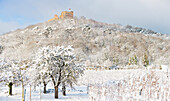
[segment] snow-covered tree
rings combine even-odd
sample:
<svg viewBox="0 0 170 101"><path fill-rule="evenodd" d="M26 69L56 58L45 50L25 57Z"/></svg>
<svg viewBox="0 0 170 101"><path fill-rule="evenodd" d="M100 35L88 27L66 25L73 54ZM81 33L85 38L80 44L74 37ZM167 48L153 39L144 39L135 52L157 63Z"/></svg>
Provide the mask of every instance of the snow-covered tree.
<svg viewBox="0 0 170 101"><path fill-rule="evenodd" d="M9 89L9 95L12 95L12 86L13 84L18 85L19 85L21 80L23 76L23 74L21 72L22 67L20 67L18 62L15 61L5 60L2 59L0 63L2 64L0 64L1 70L0 81L4 84L8 85Z"/></svg>
<svg viewBox="0 0 170 101"><path fill-rule="evenodd" d="M12 95L12 88L13 84L17 85L15 86L22 85L22 97L24 101L24 84L25 86L28 82L28 78L29 74L26 69L28 68L30 64L26 61L17 61L11 60L5 61L7 60L2 60L1 63L1 70L0 81L7 85L8 85L9 89L9 95Z"/></svg>
<svg viewBox="0 0 170 101"><path fill-rule="evenodd" d="M138 64L137 61L138 63L137 56L135 54L134 57L130 57L129 60L128 64L131 65L137 65Z"/></svg>
<svg viewBox="0 0 170 101"><path fill-rule="evenodd" d="M18 62L17 61L14 65L16 69L17 67L17 71L18 69L19 71L17 75L19 76L19 80L22 87L22 101L24 101L24 86L30 83L29 79L32 72L29 71L30 67L30 62L31 64L30 60L23 60Z"/></svg>
<svg viewBox="0 0 170 101"><path fill-rule="evenodd" d="M5 85L8 85L9 89L9 95L12 95L12 86L15 82L16 84L17 78L15 76L14 72L15 74L15 72L9 63L9 62L6 61L2 59L0 62L1 73L0 74L0 82Z"/></svg>
<svg viewBox="0 0 170 101"><path fill-rule="evenodd" d="M30 73L31 71L32 73L30 77L30 82L31 80L30 84L32 85L33 83L36 87L36 85L41 85L43 82L44 87L44 91L42 92L46 93L46 88L47 84L50 80L49 72L47 66L49 66L48 63L44 62L47 60L44 60L43 56L45 55L39 55L39 53L37 53L38 55L37 54L33 60L34 60L32 63L32 65L30 69Z"/></svg>
<svg viewBox="0 0 170 101"><path fill-rule="evenodd" d="M143 64L146 68L149 64L149 62L148 55L145 53L143 57Z"/></svg>
<svg viewBox="0 0 170 101"><path fill-rule="evenodd" d="M47 74L46 79L50 77L54 85L55 93L55 98L58 98L58 88L61 83L65 85L66 84L72 85L72 84L76 82L76 80L79 76L79 75L83 73L83 65L80 64L79 61L77 61L73 52L75 50L70 46L66 47L62 46L57 46L52 47L44 47L39 49L35 57L36 57L35 60L34 60L37 67L34 68L39 69L39 71L41 71L40 78L42 78L43 75L41 75L42 74Z"/></svg>

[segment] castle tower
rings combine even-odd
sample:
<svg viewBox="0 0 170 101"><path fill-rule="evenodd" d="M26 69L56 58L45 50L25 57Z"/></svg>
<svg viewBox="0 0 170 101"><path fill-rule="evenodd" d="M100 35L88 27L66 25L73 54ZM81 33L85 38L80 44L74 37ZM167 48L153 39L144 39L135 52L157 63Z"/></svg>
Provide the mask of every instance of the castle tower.
<svg viewBox="0 0 170 101"><path fill-rule="evenodd" d="M61 14L60 18L62 19L66 19L73 18L73 11L63 11Z"/></svg>
<svg viewBox="0 0 170 101"><path fill-rule="evenodd" d="M54 18L47 20L50 21L61 19L72 19L74 14L73 11L72 12L70 8L69 7L69 11L63 11L61 14L59 19L58 15L56 15L55 13Z"/></svg>

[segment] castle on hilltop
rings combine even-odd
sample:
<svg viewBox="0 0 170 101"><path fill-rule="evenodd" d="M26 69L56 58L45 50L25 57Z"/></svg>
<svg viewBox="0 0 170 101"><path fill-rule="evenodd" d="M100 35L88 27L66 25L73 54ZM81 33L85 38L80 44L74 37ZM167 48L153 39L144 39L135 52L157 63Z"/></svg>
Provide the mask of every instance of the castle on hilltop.
<svg viewBox="0 0 170 101"><path fill-rule="evenodd" d="M50 21L61 19L72 19L73 17L73 11L63 11L60 16L59 18L57 14L54 15L54 18L47 20ZM69 8L69 10L70 10L70 9Z"/></svg>

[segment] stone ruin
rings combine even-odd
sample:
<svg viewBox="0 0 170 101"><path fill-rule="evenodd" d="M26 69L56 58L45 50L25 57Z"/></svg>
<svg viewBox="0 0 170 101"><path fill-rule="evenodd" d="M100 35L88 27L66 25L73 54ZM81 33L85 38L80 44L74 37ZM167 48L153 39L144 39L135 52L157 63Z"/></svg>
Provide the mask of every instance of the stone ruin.
<svg viewBox="0 0 170 101"><path fill-rule="evenodd" d="M54 15L54 18L47 20L50 21L61 19L72 19L73 17L73 13L74 15L73 11L63 11L60 16L59 18L57 14Z"/></svg>

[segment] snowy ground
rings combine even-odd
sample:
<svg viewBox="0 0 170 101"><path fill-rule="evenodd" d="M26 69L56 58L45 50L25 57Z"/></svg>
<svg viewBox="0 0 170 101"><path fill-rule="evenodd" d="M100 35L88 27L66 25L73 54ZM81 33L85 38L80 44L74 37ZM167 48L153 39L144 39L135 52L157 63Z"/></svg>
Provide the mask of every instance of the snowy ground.
<svg viewBox="0 0 170 101"><path fill-rule="evenodd" d="M132 76L139 76L148 71L149 70L139 69L129 69L125 70L125 69L123 70L109 70L99 71L91 70L85 71L84 75L78 80L78 84L82 85L82 84L86 85L90 83L90 84L103 83L110 81L121 80L127 79L128 78ZM165 73L166 72L164 72L161 70L152 70L155 71L157 75L161 75ZM170 78L170 71L168 74Z"/></svg>
<svg viewBox="0 0 170 101"><path fill-rule="evenodd" d="M36 91L33 91L32 89L31 101L88 101L88 97L87 90L86 91L87 87L85 86L75 86L75 89L67 88L67 96L62 96L60 88L59 91L60 91L59 95L59 99L54 99L54 90L51 85L47 87L47 91L49 90L52 92L49 92L46 94L41 93L41 99L40 97L40 93L39 93L40 91L38 86ZM20 86L18 87L13 87L13 96L8 96L7 90L8 92L8 87L1 87L1 91L4 91L0 93L0 101L21 101L22 98L21 93L21 88ZM26 95L25 97L26 101L30 101L30 88L28 85L26 88ZM42 90L41 91L42 93Z"/></svg>
<svg viewBox="0 0 170 101"><path fill-rule="evenodd" d="M31 101L68 101L90 101L89 95L87 93L87 85L89 84L104 83L110 81L120 80L125 79L130 76L135 75L143 75L141 74L142 72L140 71L148 71L146 70L142 70L138 69L136 70L114 70L96 71L93 70L85 71L85 73L78 81L78 85L74 86L75 89L74 89L67 87L67 96L62 96L61 92L61 88L60 87L59 99L54 99L54 94L53 90L54 90L52 85L50 82L47 86L47 90L51 90L51 92L49 92L46 94L41 93L41 100L40 98L39 87L36 87L36 91L35 92L33 86L32 89ZM8 87L6 86L1 86L0 89L0 101L21 101L21 86L17 87L13 87L13 96L8 96ZM26 101L30 101L30 87L28 86L24 88L26 88L26 95L25 97ZM163 73L165 72L158 70L156 70L157 75L165 74ZM170 76L170 73L167 74ZM43 86L42 89L43 91Z"/></svg>

